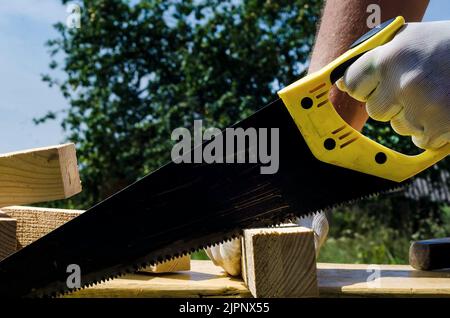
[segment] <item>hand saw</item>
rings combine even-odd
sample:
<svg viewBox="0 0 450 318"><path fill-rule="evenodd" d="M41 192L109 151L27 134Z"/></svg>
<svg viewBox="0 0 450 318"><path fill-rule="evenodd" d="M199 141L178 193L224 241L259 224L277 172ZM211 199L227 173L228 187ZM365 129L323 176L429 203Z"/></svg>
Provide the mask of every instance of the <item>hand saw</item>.
<svg viewBox="0 0 450 318"><path fill-rule="evenodd" d="M67 267L73 264L78 265L81 271L81 288L130 273L150 264L154 264L228 240L239 235L244 228L274 225L295 217L302 217L330 207L401 188L405 181L449 154L450 145L435 151L427 150L415 156L407 156L380 145L351 128L337 113L328 98L329 89L344 73L346 69L364 53L391 40L404 23L403 17L397 17L373 29L353 44L351 49L316 73L308 75L278 92L280 98L234 126L242 128L279 128L279 168L277 174L260 174L260 163L222 164L218 163L178 164L171 162L91 208L81 215L2 261L0 265L0 296L5 297L27 297L52 296L73 291L67 285Z"/></svg>

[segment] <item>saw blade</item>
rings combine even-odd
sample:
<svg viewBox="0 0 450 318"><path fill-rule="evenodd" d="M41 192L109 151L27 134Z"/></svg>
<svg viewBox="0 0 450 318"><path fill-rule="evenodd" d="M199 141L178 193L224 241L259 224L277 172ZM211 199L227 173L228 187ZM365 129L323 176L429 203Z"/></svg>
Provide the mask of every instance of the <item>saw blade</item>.
<svg viewBox="0 0 450 318"><path fill-rule="evenodd" d="M260 174L261 163L225 164L221 163L177 164L171 162L88 210L81 215L0 262L0 296L5 297L33 297L52 296L73 291L67 284L67 267L75 263L81 271L81 287L89 286L190 252L222 242L238 235L242 229L276 224L290 218L305 216L323 209L378 193L398 189L402 184L324 163L314 157L281 100L277 100L234 126L244 128L279 128L279 168L276 174Z"/></svg>

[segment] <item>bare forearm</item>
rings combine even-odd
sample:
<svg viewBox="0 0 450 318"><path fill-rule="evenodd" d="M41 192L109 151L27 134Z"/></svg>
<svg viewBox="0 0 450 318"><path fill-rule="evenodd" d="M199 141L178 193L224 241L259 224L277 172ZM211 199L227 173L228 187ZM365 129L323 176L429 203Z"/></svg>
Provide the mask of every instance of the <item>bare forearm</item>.
<svg viewBox="0 0 450 318"><path fill-rule="evenodd" d="M407 22L421 21L429 1L428 0L333 0L328 0L325 5L321 23L310 63L309 72L316 71L328 63L347 50L350 45L361 35L368 31L367 20L370 14L366 10L370 4L377 4L381 9L381 21L385 21L396 16L401 15L405 18ZM368 116L365 110L364 104L352 99L345 94L334 88L333 88L330 95L331 100L342 117L351 125L357 129L361 129L366 121Z"/></svg>

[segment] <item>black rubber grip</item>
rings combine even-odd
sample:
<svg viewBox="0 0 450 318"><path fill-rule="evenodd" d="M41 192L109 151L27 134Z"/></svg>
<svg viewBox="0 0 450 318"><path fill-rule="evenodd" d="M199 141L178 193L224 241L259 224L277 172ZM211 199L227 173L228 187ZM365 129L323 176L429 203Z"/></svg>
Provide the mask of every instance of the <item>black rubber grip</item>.
<svg viewBox="0 0 450 318"><path fill-rule="evenodd" d="M366 52L364 52L348 60L337 67L331 72L330 76L330 80L333 85L339 78L340 78L344 75L346 70L360 57ZM393 19L388 20L373 28L355 41L350 47L351 49L366 41L378 33L395 20L395 18L391 18Z"/></svg>

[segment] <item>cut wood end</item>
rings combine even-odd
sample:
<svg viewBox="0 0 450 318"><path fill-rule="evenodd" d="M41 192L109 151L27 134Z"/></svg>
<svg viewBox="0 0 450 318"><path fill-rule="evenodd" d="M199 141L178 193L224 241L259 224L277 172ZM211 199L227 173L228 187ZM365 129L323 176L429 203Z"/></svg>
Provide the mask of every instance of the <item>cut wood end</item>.
<svg viewBox="0 0 450 318"><path fill-rule="evenodd" d="M20 249L30 244L69 221L80 215L84 211L80 210L54 209L47 208L20 206L9 206L1 209L0 211L17 220L17 229L16 233L17 241L17 249Z"/></svg>
<svg viewBox="0 0 450 318"><path fill-rule="evenodd" d="M80 193L82 189L78 168L75 145L73 143L69 143L64 145L58 146L59 159L63 186L64 188L64 198L68 198L76 194Z"/></svg>
<svg viewBox="0 0 450 318"><path fill-rule="evenodd" d="M287 227L263 228L247 229L245 231L246 234L251 235L279 235L290 234L299 233L304 234L309 233L313 234L313 230L309 228L296 226L289 226Z"/></svg>
<svg viewBox="0 0 450 318"><path fill-rule="evenodd" d="M1 208L0 213L0 217L2 214L10 217L11 213L36 213L44 215L50 215L51 217L51 213L59 213L71 215L73 213L74 217L79 215L84 212L84 210L70 209L48 208L43 207L23 206L7 206L9 207L5 207Z"/></svg>
<svg viewBox="0 0 450 318"><path fill-rule="evenodd" d="M0 261L16 251L17 243L16 235L17 227L17 220L3 215L0 218Z"/></svg>
<svg viewBox="0 0 450 318"><path fill-rule="evenodd" d="M314 240L314 235L312 230L304 227L295 226L297 227L284 227L249 229L244 230L242 238L242 276L251 293L255 297L316 297L318 292Z"/></svg>

